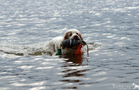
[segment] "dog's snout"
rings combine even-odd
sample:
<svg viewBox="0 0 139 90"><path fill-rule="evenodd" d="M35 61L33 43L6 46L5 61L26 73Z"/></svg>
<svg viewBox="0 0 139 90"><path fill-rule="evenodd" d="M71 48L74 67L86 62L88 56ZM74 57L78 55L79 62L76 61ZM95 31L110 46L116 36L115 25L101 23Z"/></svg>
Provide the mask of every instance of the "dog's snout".
<svg viewBox="0 0 139 90"><path fill-rule="evenodd" d="M79 40L79 38L76 34L73 38L77 40Z"/></svg>
<svg viewBox="0 0 139 90"><path fill-rule="evenodd" d="M76 36L75 34L74 38L78 38L77 34Z"/></svg>

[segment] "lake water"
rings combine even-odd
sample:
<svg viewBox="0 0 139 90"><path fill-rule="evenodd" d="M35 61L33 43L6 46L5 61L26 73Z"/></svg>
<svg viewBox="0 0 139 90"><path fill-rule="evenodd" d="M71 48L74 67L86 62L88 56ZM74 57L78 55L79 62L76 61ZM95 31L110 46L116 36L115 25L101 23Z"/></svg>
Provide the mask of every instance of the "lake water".
<svg viewBox="0 0 139 90"><path fill-rule="evenodd" d="M139 86L139 0L0 0L0 66L0 90L134 90L139 90L139 88L135 88L134 84ZM66 58L56 56L52 56L48 55L46 49L49 41L54 37L62 35L69 29L77 29L81 32L85 40L89 45L90 52L89 50L90 57L88 59L85 55L83 56L73 56Z"/></svg>

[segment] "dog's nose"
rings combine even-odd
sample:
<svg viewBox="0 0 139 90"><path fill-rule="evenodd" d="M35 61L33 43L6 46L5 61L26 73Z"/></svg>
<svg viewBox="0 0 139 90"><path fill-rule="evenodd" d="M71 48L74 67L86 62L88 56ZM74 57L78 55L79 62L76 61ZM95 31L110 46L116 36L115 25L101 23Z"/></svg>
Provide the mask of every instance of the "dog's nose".
<svg viewBox="0 0 139 90"><path fill-rule="evenodd" d="M79 38L76 34L73 38L77 40L79 40Z"/></svg>

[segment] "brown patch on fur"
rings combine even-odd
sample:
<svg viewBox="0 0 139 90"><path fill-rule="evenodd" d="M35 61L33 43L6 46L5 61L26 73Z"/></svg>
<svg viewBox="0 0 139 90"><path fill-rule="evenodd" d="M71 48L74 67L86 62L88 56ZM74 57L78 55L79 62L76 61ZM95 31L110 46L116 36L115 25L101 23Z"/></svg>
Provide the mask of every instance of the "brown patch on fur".
<svg viewBox="0 0 139 90"><path fill-rule="evenodd" d="M71 32L66 32L64 36L64 40L69 39L69 35L73 33L70 31Z"/></svg>

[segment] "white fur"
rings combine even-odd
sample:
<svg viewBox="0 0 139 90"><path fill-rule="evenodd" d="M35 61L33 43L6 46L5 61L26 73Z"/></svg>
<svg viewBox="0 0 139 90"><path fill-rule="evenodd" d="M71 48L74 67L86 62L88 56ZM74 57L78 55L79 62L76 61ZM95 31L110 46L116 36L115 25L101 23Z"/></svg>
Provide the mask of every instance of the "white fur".
<svg viewBox="0 0 139 90"><path fill-rule="evenodd" d="M139 89L139 85L136 85L135 83L131 84L135 87L132 89Z"/></svg>
<svg viewBox="0 0 139 90"><path fill-rule="evenodd" d="M62 36L58 36L60 37L56 37L51 40L48 45L47 51L51 53L50 54L54 55L57 51L59 47L60 48L62 47L60 46L62 42L64 39Z"/></svg>

